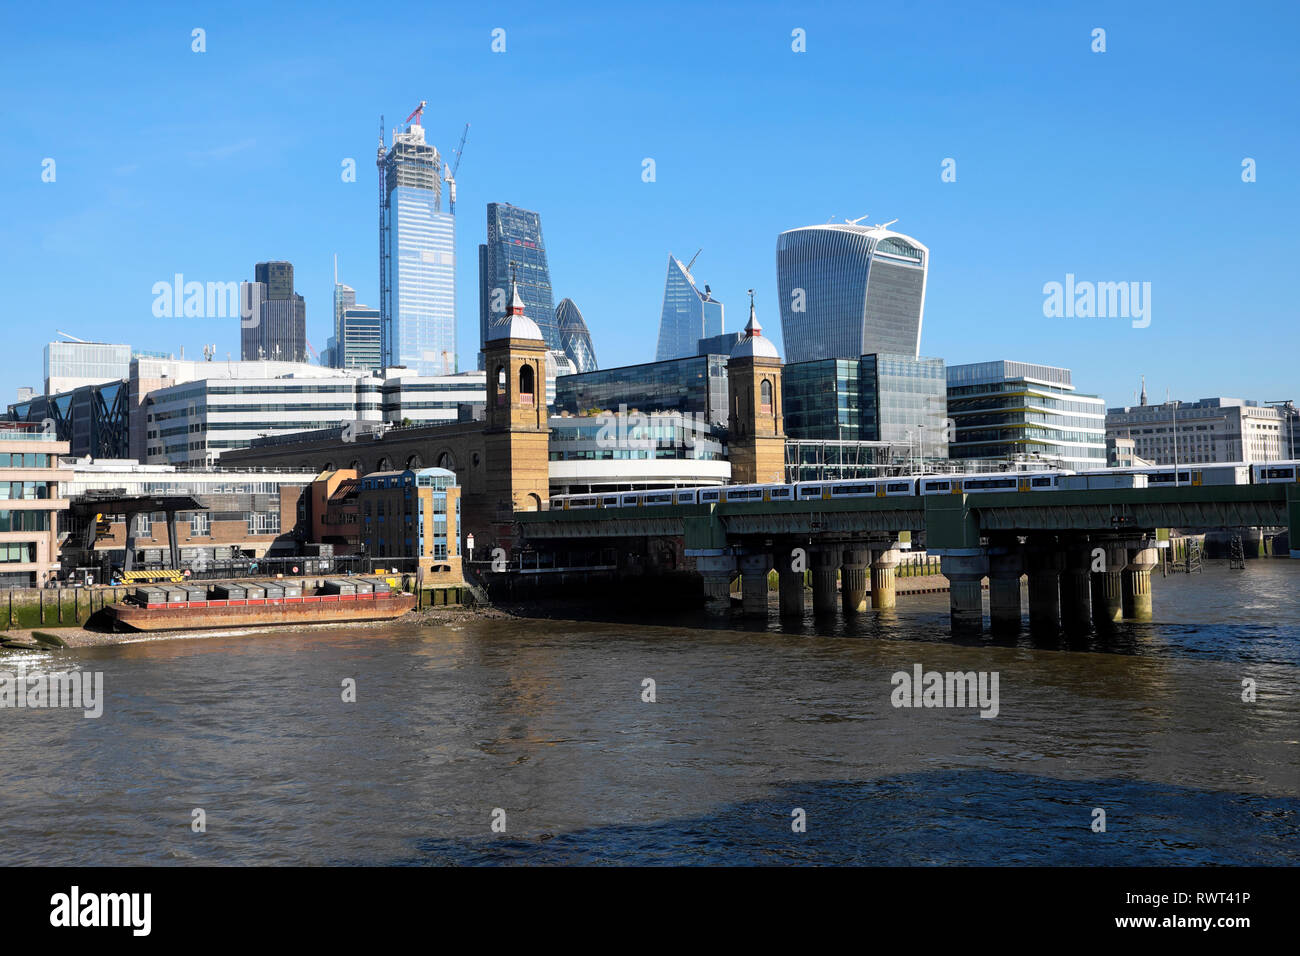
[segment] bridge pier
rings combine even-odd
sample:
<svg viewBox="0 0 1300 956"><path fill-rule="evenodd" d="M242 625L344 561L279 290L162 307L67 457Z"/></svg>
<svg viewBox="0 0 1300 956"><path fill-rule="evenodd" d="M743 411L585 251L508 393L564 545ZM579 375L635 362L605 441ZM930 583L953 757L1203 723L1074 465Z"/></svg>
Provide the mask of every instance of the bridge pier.
<svg viewBox="0 0 1300 956"><path fill-rule="evenodd" d="M1031 550L1029 565L1029 611L1031 630L1056 633L1061 624L1061 606L1060 581L1063 562L1061 553L1054 545L1036 546Z"/></svg>
<svg viewBox="0 0 1300 956"><path fill-rule="evenodd" d="M950 612L953 632L981 632L983 627L982 592L982 581L989 568L988 557L984 552L972 554L944 554L941 559L941 570L950 582Z"/></svg>
<svg viewBox="0 0 1300 956"><path fill-rule="evenodd" d="M1153 608L1151 586L1151 571L1157 563L1157 550L1153 548L1142 548L1134 551L1123 571L1122 599L1124 618L1140 621L1152 620Z"/></svg>
<svg viewBox="0 0 1300 956"><path fill-rule="evenodd" d="M768 574L771 567L770 555L766 553L751 553L741 557L739 562L742 585L742 613L748 616L766 616L768 612Z"/></svg>
<svg viewBox="0 0 1300 956"><path fill-rule="evenodd" d="M990 629L999 632L1014 632L1020 630L1022 615L1021 590L1021 577L1023 570L1023 560L1019 550L997 550L990 555L989 570Z"/></svg>
<svg viewBox="0 0 1300 956"><path fill-rule="evenodd" d="M782 617L795 618L802 618L805 610L805 571L807 548L799 547L779 547L774 554L774 562L779 578L779 612Z"/></svg>
<svg viewBox="0 0 1300 956"><path fill-rule="evenodd" d="M1069 543L1065 555L1065 568L1060 578L1061 610L1062 623L1067 630L1089 630L1092 622L1091 583L1091 570L1092 556L1088 541L1082 540Z"/></svg>
<svg viewBox="0 0 1300 956"><path fill-rule="evenodd" d="M1104 571L1091 571L1092 582L1093 616L1096 622L1115 623L1123 619L1123 570L1127 563L1127 550L1121 545L1109 544L1104 547L1105 553Z"/></svg>
<svg viewBox="0 0 1300 956"><path fill-rule="evenodd" d="M813 611L819 615L832 615L836 612L837 596L837 576L841 555L840 548L819 547L812 552Z"/></svg>
<svg viewBox="0 0 1300 956"><path fill-rule="evenodd" d="M706 554L696 556L696 567L702 578L706 609L711 613L729 613L731 608L730 587L736 573L736 561L733 555L717 551L716 553Z"/></svg>
<svg viewBox="0 0 1300 956"><path fill-rule="evenodd" d="M871 571L871 604L875 610L896 608L896 569L900 561L900 555L897 549L890 548L877 553L870 565Z"/></svg>
<svg viewBox="0 0 1300 956"><path fill-rule="evenodd" d="M843 609L846 614L864 611L866 607L867 569L871 562L871 553L869 549L857 547L848 547L843 552L841 571L841 594Z"/></svg>

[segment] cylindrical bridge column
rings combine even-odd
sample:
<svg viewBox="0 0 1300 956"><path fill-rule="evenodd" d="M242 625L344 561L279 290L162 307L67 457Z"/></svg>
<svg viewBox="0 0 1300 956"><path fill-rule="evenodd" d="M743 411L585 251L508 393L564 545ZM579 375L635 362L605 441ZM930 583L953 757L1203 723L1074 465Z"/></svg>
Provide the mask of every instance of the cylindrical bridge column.
<svg viewBox="0 0 1300 956"><path fill-rule="evenodd" d="M733 555L720 552L716 554L696 556L696 568L702 579L706 610L712 613L729 613L731 606L730 585L736 574L736 563Z"/></svg>
<svg viewBox="0 0 1300 956"><path fill-rule="evenodd" d="M840 548L818 547L812 554L813 609L816 615L830 615L835 613L837 601L837 578L841 555Z"/></svg>
<svg viewBox="0 0 1300 956"><path fill-rule="evenodd" d="M1088 630L1092 625L1091 578L1092 553L1088 541L1071 542L1065 555L1066 565L1060 583L1063 625L1070 630Z"/></svg>
<svg viewBox="0 0 1300 956"><path fill-rule="evenodd" d="M1022 621L1021 578L1023 570L1023 559L1018 550L990 554L989 585L990 626L992 630L1002 632L1018 631Z"/></svg>
<svg viewBox="0 0 1300 956"><path fill-rule="evenodd" d="M769 603L768 575L771 568L771 559L768 553L755 553L742 556L739 562L742 585L742 611L745 615L764 616L768 613Z"/></svg>
<svg viewBox="0 0 1300 956"><path fill-rule="evenodd" d="M1053 546L1036 547L1031 551L1028 562L1029 606L1031 630L1047 633L1059 632L1061 621L1060 577L1063 565L1063 554Z"/></svg>
<svg viewBox="0 0 1300 956"><path fill-rule="evenodd" d="M964 555L943 554L941 561L941 571L949 580L950 594L951 624L954 632L982 632L983 622L982 597L982 581L988 570L988 557L982 553Z"/></svg>
<svg viewBox="0 0 1300 956"><path fill-rule="evenodd" d="M1104 546L1104 563L1100 570L1092 570L1091 575L1093 610L1094 620L1100 623L1114 623L1123 619L1123 571L1127 563L1127 551L1123 546L1111 544Z"/></svg>
<svg viewBox="0 0 1300 956"><path fill-rule="evenodd" d="M871 604L875 610L896 608L895 572L900 560L899 550L894 549L876 552L875 558L871 563Z"/></svg>
<svg viewBox="0 0 1300 956"><path fill-rule="evenodd" d="M1154 548L1145 548L1134 551L1122 574L1122 603L1124 618L1141 621L1150 621L1153 615L1153 608L1151 586L1151 571L1157 563L1158 551Z"/></svg>
<svg viewBox="0 0 1300 956"><path fill-rule="evenodd" d="M841 570L841 595L844 613L853 613L865 610L866 604L867 576L867 568L870 563L870 550L851 546L843 551Z"/></svg>
<svg viewBox="0 0 1300 956"><path fill-rule="evenodd" d="M802 618L805 610L805 574L808 562L807 547L800 546L789 548L783 547L776 550L773 556L779 579L779 612L782 617Z"/></svg>

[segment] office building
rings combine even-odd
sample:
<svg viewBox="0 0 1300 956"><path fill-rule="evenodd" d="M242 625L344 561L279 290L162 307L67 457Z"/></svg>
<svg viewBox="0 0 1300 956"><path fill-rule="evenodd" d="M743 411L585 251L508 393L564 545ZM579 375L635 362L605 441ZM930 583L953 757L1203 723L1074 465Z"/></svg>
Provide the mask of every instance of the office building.
<svg viewBox="0 0 1300 956"><path fill-rule="evenodd" d="M795 441L885 442L894 448L894 456L916 461L931 461L948 458L946 377L943 359L918 358L905 354L876 353L853 359L824 359L784 366L785 433Z"/></svg>
<svg viewBox="0 0 1300 956"><path fill-rule="evenodd" d="M444 376L418 376L409 374L406 370L389 369L382 385L384 421L394 425L423 425L456 422L461 406L483 405L486 394L486 372L475 370Z"/></svg>
<svg viewBox="0 0 1300 956"><path fill-rule="evenodd" d="M487 242L480 246L480 348L494 338L493 327L506 322L512 273L527 316L536 322L548 349L565 350L559 331L545 246L539 213L506 203L489 203L487 207Z"/></svg>
<svg viewBox="0 0 1300 956"><path fill-rule="evenodd" d="M19 423L0 423L0 565L0 587L38 587L44 585L58 566L59 513L67 511L68 501L60 483L62 474L58 468L58 456L68 454L68 443L55 440L43 427Z"/></svg>
<svg viewBox="0 0 1300 956"><path fill-rule="evenodd" d="M830 358L855 359L863 354L883 353L918 356L929 258L928 249L915 239L880 226L867 226L854 222L796 228L779 234L777 245L777 266L781 324L787 364Z"/></svg>
<svg viewBox="0 0 1300 956"><path fill-rule="evenodd" d="M1069 369L1011 361L995 361L951 366L947 368L948 415L952 420L950 458L988 460L1073 469L1106 467L1106 410L1101 397L1076 392Z"/></svg>
<svg viewBox="0 0 1300 956"><path fill-rule="evenodd" d="M563 298L556 309L556 323L561 347L573 363L575 372L579 373L597 370L598 365L589 330L581 313L571 298Z"/></svg>
<svg viewBox="0 0 1300 956"><path fill-rule="evenodd" d="M1105 418L1106 439L1132 439L1136 456L1160 465L1191 463L1252 463L1293 458L1294 422L1285 407L1261 405L1256 401L1224 397L1211 397L1192 402L1166 402L1108 409Z"/></svg>
<svg viewBox="0 0 1300 956"><path fill-rule="evenodd" d="M643 412L678 412L691 414L711 423L725 426L728 417L727 355L692 355L672 360L606 369L557 378L554 411L580 415L596 411L618 412L620 406Z"/></svg>
<svg viewBox="0 0 1300 956"><path fill-rule="evenodd" d="M352 287L338 282L336 273L333 301L333 334L336 341L342 337L342 321L345 311L356 306L356 292Z"/></svg>
<svg viewBox="0 0 1300 956"><path fill-rule="evenodd" d="M57 341L48 343L44 348L44 386L46 395L54 395L85 386L126 379L133 352L130 345L77 341Z"/></svg>
<svg viewBox="0 0 1300 956"><path fill-rule="evenodd" d="M340 318L340 330L337 345L337 367L345 369L365 369L377 372L383 370L383 323L379 310L363 305L353 305L345 308Z"/></svg>
<svg viewBox="0 0 1300 956"><path fill-rule="evenodd" d="M284 261L268 261L255 264L255 281L241 284L241 311L248 314L240 316L241 334L241 358L246 361L263 360L302 362L307 361L305 299L294 291L294 275L292 263Z"/></svg>
<svg viewBox="0 0 1300 956"><path fill-rule="evenodd" d="M700 339L720 335L724 332L724 305L714 299L708 286L701 291L697 286L688 266L669 254L656 355L657 362L696 355Z"/></svg>
<svg viewBox="0 0 1300 956"><path fill-rule="evenodd" d="M454 472L441 468L429 468L374 472L360 477L357 491L360 537L365 553L374 558L415 559L423 572L449 572L459 578L461 567L460 534L461 509L460 492Z"/></svg>
<svg viewBox="0 0 1300 956"><path fill-rule="evenodd" d="M385 366L403 366L421 375L442 375L456 372L455 216L442 208L441 183L442 162L437 148L426 142L419 112L404 132L395 133L387 152L381 141L377 162L380 173L380 311L383 321Z"/></svg>
<svg viewBox="0 0 1300 956"><path fill-rule="evenodd" d="M8 406L7 420L41 426L48 422L53 426L53 438L67 443L71 455L116 458L130 457L129 436L129 381L124 378L99 384L86 385L56 394L38 395Z"/></svg>
<svg viewBox="0 0 1300 956"><path fill-rule="evenodd" d="M701 355L716 354L729 355L736 345L740 343L745 337L745 331L725 332L720 334L699 339L697 345L696 354Z"/></svg>

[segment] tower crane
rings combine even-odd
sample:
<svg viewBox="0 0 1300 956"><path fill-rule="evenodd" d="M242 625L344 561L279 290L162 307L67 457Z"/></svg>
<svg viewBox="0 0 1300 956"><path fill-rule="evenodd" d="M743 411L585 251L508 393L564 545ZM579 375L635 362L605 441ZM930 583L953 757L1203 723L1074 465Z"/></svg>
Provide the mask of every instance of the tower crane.
<svg viewBox="0 0 1300 956"><path fill-rule="evenodd" d="M444 178L449 188L449 212L455 214L456 196L456 178L462 158L470 124L467 123L462 133L458 146L455 151L455 160L449 169L444 163Z"/></svg>
<svg viewBox="0 0 1300 956"><path fill-rule="evenodd" d="M421 125L422 114L428 102L422 100L419 104L405 120L405 125L411 125L412 119L416 119L414 125Z"/></svg>

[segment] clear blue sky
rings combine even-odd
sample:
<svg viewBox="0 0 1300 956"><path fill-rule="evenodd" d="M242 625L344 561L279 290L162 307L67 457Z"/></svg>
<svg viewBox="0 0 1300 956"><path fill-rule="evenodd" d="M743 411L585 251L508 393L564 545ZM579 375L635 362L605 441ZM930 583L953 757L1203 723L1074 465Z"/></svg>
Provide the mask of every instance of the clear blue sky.
<svg viewBox="0 0 1300 956"><path fill-rule="evenodd" d="M238 354L236 322L153 318L151 286L179 272L199 282L251 279L255 260L290 259L308 308L308 338L320 349L331 330L332 255L362 302L377 301L375 142L380 112L393 127L423 98L427 133L445 154L472 123L458 184L458 303L460 367L473 367L477 340L477 255L488 201L509 201L541 212L556 298L573 297L587 318L602 367L652 359L668 251L685 258L704 247L694 271L726 303L728 329L743 325L747 287L757 288L759 315L777 340L775 237L784 228L868 215L928 244L932 257L921 352L953 363L1008 358L1072 367L1078 388L1127 405L1144 372L1153 397L1300 398L1296 280L1300 248L1297 4L1097 3L954 4L932 3L378 4L112 5L79 3L11 8L0 43L4 134L0 154L0 274L6 294L0 402L12 402L18 385L40 386L42 346L60 329L82 337L198 356L204 342ZM1123 319L1044 318L1042 285L1070 273L1087 280L1151 282L1152 324L1139 330ZM1242 158L1256 159L1258 182L1242 183ZM941 161L956 159L957 182L940 182ZM341 182L341 161L356 158L357 182ZM807 53L791 52L792 29L806 30ZM206 53L191 52L192 28L206 30ZM642 158L656 159L657 182L642 182ZM506 29L506 53L491 52L493 28ZM1091 52L1093 28L1106 29L1106 53ZM56 182L41 182L43 158L56 160Z"/></svg>

